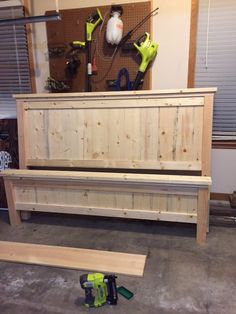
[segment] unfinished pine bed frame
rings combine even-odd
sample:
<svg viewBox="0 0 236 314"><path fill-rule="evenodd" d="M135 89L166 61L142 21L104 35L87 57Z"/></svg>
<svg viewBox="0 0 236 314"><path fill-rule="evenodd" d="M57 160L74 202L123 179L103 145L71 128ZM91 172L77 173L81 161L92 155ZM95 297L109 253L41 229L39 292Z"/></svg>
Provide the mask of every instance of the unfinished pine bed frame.
<svg viewBox="0 0 236 314"><path fill-rule="evenodd" d="M208 225L208 215L209 187L211 183L210 172L212 115L215 88L198 89L92 93L48 94L16 95L17 109L20 163L21 170L8 170L3 172L8 202L10 221L12 225L20 223L20 211L40 211L158 220L185 222L197 224L197 242L205 242ZM143 173L122 173L122 169L129 170L142 170ZM80 171L59 171L65 167L71 169L80 168ZM48 167L57 167L57 170L44 170ZM172 171L172 174L162 174L161 171ZM114 168L114 172L103 172L105 170ZM37 171L30 169L37 167ZM191 175L194 171L198 175Z"/></svg>

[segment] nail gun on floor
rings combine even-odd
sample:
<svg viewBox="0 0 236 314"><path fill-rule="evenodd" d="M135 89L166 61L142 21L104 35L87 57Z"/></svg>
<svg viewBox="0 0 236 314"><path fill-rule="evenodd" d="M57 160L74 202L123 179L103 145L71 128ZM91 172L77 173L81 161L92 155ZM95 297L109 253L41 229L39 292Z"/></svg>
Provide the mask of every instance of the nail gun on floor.
<svg viewBox="0 0 236 314"><path fill-rule="evenodd" d="M116 275L104 275L100 273L92 273L90 274L85 274L80 277L80 282L81 286L85 291L85 301L84 305L89 308L92 307L99 307L105 304L116 305L118 300L116 282Z"/></svg>

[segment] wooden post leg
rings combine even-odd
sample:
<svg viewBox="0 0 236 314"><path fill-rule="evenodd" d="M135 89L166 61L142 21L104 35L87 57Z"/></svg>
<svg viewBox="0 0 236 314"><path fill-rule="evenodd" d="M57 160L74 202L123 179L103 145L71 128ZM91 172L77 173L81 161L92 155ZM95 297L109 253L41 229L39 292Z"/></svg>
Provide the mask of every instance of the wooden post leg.
<svg viewBox="0 0 236 314"><path fill-rule="evenodd" d="M15 192L13 183L9 180L8 179L4 179L4 182L7 199L8 206L8 210L10 223L12 225L18 225L21 223L20 212L18 211L16 211L15 204Z"/></svg>
<svg viewBox="0 0 236 314"><path fill-rule="evenodd" d="M198 244L202 244L205 243L206 239L206 236L208 229L209 205L208 195L209 195L208 189L199 189L198 196L198 203L197 222L197 242Z"/></svg>
<svg viewBox="0 0 236 314"><path fill-rule="evenodd" d="M21 219L24 220L29 220L31 217L31 212L27 211L21 211Z"/></svg>
<svg viewBox="0 0 236 314"><path fill-rule="evenodd" d="M210 229L210 187L208 190L208 208L207 223L207 233L209 233Z"/></svg>

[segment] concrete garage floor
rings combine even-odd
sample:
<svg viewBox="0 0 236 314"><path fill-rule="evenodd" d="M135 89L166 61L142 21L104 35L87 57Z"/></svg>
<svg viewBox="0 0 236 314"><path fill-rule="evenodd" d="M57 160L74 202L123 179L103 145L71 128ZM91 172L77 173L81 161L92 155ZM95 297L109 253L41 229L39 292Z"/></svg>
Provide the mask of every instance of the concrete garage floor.
<svg viewBox="0 0 236 314"><path fill-rule="evenodd" d="M87 310L82 305L84 297L84 291L80 288L79 277L84 272L48 267L0 262L0 314L34 313L53 314L92 313L147 314L197 313L208 314L236 314L236 228L212 227L206 246L198 247L195 242L195 227L190 225L157 223L146 221L133 221L66 215L35 214L31 220L16 227L9 226L6 212L0 212L0 240L24 242L107 250L135 253L148 254L144 277L140 278L118 275L118 284L123 285L134 292L134 297L130 302L120 296L118 305L112 307L107 305L98 309Z"/></svg>

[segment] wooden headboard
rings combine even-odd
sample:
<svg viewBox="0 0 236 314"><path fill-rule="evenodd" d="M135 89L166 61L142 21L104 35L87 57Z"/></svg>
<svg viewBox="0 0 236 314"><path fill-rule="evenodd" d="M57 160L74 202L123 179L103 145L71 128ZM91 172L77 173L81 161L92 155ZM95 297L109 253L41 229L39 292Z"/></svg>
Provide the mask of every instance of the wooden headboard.
<svg viewBox="0 0 236 314"><path fill-rule="evenodd" d="M183 170L200 171L202 175L210 175L210 159L213 99L216 88L209 88L205 89L163 90L119 92L44 94L16 95L18 124L19 128L20 167L25 168L34 166L45 167L69 167L102 168Z"/></svg>

